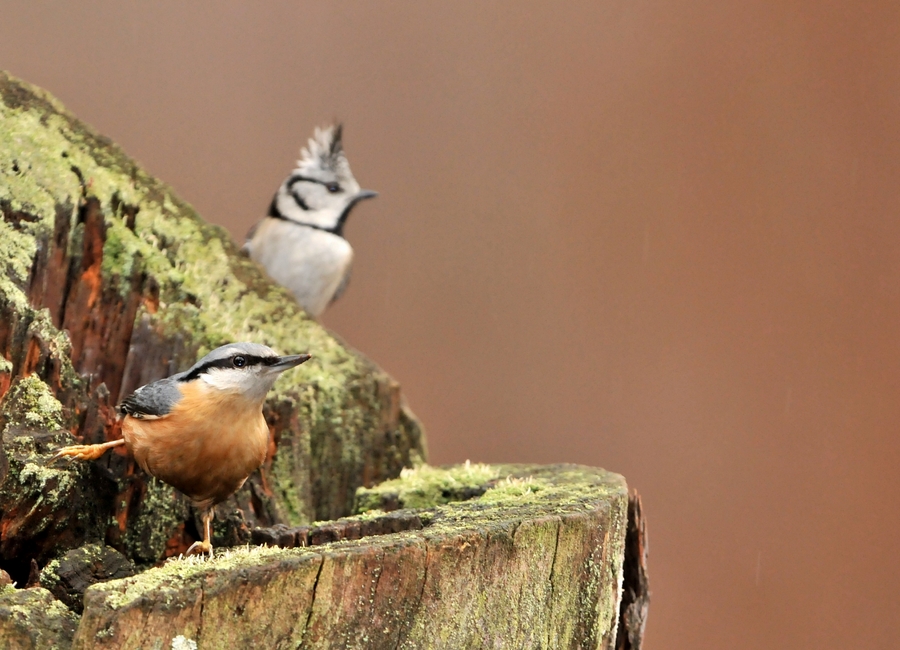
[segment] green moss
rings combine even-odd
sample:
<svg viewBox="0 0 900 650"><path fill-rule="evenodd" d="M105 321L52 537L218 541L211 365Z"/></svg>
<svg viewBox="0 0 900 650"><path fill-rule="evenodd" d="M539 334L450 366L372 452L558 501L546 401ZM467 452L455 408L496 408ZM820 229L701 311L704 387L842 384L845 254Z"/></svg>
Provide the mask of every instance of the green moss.
<svg viewBox="0 0 900 650"><path fill-rule="evenodd" d="M32 374L15 382L4 397L0 407L7 429L12 426L23 426L36 429L53 430L61 428L63 423L63 406L54 396L47 385L36 375Z"/></svg>
<svg viewBox="0 0 900 650"><path fill-rule="evenodd" d="M50 650L59 650L70 647L78 618L46 590L41 588L13 590L3 589L0 593L0 647L9 648L40 648Z"/></svg>
<svg viewBox="0 0 900 650"><path fill-rule="evenodd" d="M510 500L516 500L520 501L527 500L532 501L540 498L537 494L550 487L545 481L535 480L533 476L519 477L513 477L509 476L501 480L483 494L479 499L481 503L495 503Z"/></svg>
<svg viewBox="0 0 900 650"><path fill-rule="evenodd" d="M295 526L299 526L309 522L310 518L306 502L302 499L303 489L295 483L294 476L298 459L292 457L287 453L294 450L292 446L285 449L284 447L278 450L273 460L271 468L268 474L270 481L279 498L278 500L288 524Z"/></svg>
<svg viewBox="0 0 900 650"><path fill-rule="evenodd" d="M298 552L261 546L245 546L216 551L212 560L205 556L181 556L167 560L163 565L129 578L107 582L89 589L98 589L107 593L105 604L112 609L118 609L145 597L160 594L167 589L179 589L196 579L212 572L232 570L257 566L288 557L294 556Z"/></svg>
<svg viewBox="0 0 900 650"><path fill-rule="evenodd" d="M45 565L40 574L40 583L42 587L52 591L53 588L61 582L58 573L60 566L60 558L55 558Z"/></svg>
<svg viewBox="0 0 900 650"><path fill-rule="evenodd" d="M8 433L4 435L3 445L9 461L7 479L0 484L0 510L16 507L16 521L27 522L32 536L50 528L66 524L45 516L47 512L67 511L73 501L81 496L85 480L91 469L83 464L51 463L52 450L71 441L71 437L64 431L59 431L54 434L40 439L26 435L18 436ZM77 524L86 528L92 524L91 514L87 509L81 508L72 513L73 520L70 524Z"/></svg>
<svg viewBox="0 0 900 650"><path fill-rule="evenodd" d="M397 479L386 481L372 488L361 488L357 490L355 511L359 513L382 507L386 500L396 499L400 508L424 508L459 500L466 490L481 488L501 475L498 467L466 461L464 464L445 468L438 468L423 464L416 467L403 469Z"/></svg>
<svg viewBox="0 0 900 650"><path fill-rule="evenodd" d="M17 302L25 300L25 296L17 284L22 284L27 280L31 265L31 261L36 253L37 245L34 237L28 233L22 233L4 220L0 220L0 289L5 295L7 299Z"/></svg>
<svg viewBox="0 0 900 650"><path fill-rule="evenodd" d="M162 555L173 532L188 515L188 506L184 498L178 494L169 486L154 478L147 478L146 490L141 501L140 510L128 522L124 539L126 555L137 562L146 564L156 562Z"/></svg>

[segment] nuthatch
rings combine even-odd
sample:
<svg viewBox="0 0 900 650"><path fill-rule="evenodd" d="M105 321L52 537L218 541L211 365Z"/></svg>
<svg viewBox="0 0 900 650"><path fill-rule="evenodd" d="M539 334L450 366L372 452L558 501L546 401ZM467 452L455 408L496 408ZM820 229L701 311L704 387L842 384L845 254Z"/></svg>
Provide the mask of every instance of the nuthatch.
<svg viewBox="0 0 900 650"><path fill-rule="evenodd" d="M186 371L140 387L117 407L122 423L123 438L101 444L69 446L58 451L55 458L96 460L108 449L124 444L143 470L176 488L189 497L202 512L204 528L202 542L195 542L187 551L212 554L211 535L212 508L236 492L265 459L270 431L262 414L262 406L267 393L281 373L308 360L310 355L281 356L266 346L253 343L233 343L215 349Z"/></svg>
<svg viewBox="0 0 900 650"><path fill-rule="evenodd" d="M359 201L377 196L375 191L361 190L351 171L342 146L342 126L338 125L317 130L302 153L297 168L280 186L273 199L266 217L251 229L243 248L253 260L262 265L274 280L289 289L308 313L317 318L327 306L341 295L349 281L353 250L343 235L343 229L350 211Z"/></svg>

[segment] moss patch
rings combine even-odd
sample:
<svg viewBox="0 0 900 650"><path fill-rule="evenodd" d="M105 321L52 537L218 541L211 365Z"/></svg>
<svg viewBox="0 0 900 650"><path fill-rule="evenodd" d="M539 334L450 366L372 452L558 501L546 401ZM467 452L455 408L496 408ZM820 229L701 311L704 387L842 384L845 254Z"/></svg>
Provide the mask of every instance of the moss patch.
<svg viewBox="0 0 900 650"><path fill-rule="evenodd" d="M108 596L105 602L108 607L117 609L146 597L152 597L156 594L163 593L165 589L179 589L197 578L213 573L249 568L288 557L294 556L298 553L277 548L245 546L216 551L213 560L203 556L176 557L168 560L159 567L144 572L134 577L110 582L96 588L107 591L107 586L113 595Z"/></svg>
<svg viewBox="0 0 900 650"><path fill-rule="evenodd" d="M11 426L23 426L37 429L52 430L61 428L63 423L62 417L63 409L62 405L54 396L47 385L36 375L32 374L16 382L9 390L0 404L0 411L7 428Z"/></svg>
<svg viewBox="0 0 900 650"><path fill-rule="evenodd" d="M464 464L445 468L435 467L423 464L413 468L404 468L397 479L389 480L371 488L359 488L356 493L356 501L355 512L361 513L371 510L383 508L386 502L394 502L398 508L426 508L441 504L462 500L471 495L471 491L483 488L491 481L499 478L502 469L498 466L466 462Z"/></svg>
<svg viewBox="0 0 900 650"><path fill-rule="evenodd" d="M136 562L144 565L155 563L160 556L160 549L164 549L175 528L187 517L189 510L186 500L161 481L148 477L139 511L129 519L124 538L125 554Z"/></svg>
<svg viewBox="0 0 900 650"><path fill-rule="evenodd" d="M269 623L234 616L233 611L279 612L280 637L308 647L326 647L354 639L368 639L372 647L482 647L498 637L513 647L598 647L612 643L620 590L628 491L621 476L580 466L467 466L425 469L407 480L428 494L432 483L445 486L448 475L478 479L503 476L479 498L431 507L422 529L322 544L302 549L248 548L229 550L210 561L202 558L179 559L131 578L89 588L81 634L82 638L122 637L126 630L154 629L170 638L180 634L212 647L230 647L222 640L266 636ZM306 596L292 605L280 597L282 585Z"/></svg>
<svg viewBox="0 0 900 650"><path fill-rule="evenodd" d="M3 590L0 594L0 648L38 648L50 650L64 650L70 647L77 623L77 617L50 594L47 590L40 588L19 590Z"/></svg>

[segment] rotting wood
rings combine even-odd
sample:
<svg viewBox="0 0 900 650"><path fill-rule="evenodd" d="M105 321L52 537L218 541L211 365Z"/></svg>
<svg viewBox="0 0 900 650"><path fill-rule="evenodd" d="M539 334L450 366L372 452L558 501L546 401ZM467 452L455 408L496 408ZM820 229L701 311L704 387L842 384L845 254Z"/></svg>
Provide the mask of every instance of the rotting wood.
<svg viewBox="0 0 900 650"><path fill-rule="evenodd" d="M646 520L643 514L640 496L635 490L629 495L628 522L625 544L623 593L619 614L619 629L616 646L617 650L641 650L648 615L650 598L648 568L648 557L649 551L646 527Z"/></svg>

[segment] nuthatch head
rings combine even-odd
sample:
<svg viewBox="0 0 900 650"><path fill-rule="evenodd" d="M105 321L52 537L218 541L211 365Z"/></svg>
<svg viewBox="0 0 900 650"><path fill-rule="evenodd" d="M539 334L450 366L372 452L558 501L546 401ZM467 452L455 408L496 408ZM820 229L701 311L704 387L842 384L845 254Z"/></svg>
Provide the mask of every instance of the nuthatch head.
<svg viewBox="0 0 900 650"><path fill-rule="evenodd" d="M144 471L175 487L189 497L203 512L203 541L195 543L188 551L213 552L210 542L212 507L230 497L265 460L270 432L261 411L265 397L280 373L307 361L311 355L280 356L267 346L251 343L233 343L215 349L186 371L140 387L116 408L122 419L123 439L95 445L79 445L61 449L56 456L84 460L96 459L110 448L124 444Z"/></svg>
<svg viewBox="0 0 900 650"><path fill-rule="evenodd" d="M339 297L348 282L354 252L342 234L349 212L359 201L376 196L376 192L361 189L353 175L343 149L341 124L324 129L317 129L302 152L296 168L280 186L271 202L267 217L250 230L244 248L251 258L263 266L273 279L290 290L307 312L317 318L330 303Z"/></svg>

